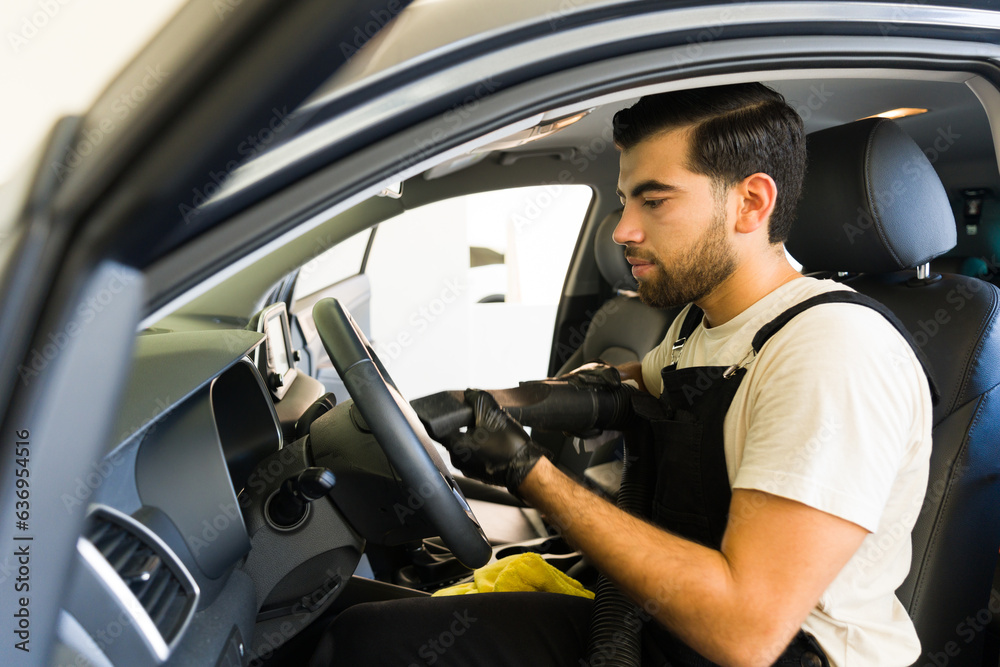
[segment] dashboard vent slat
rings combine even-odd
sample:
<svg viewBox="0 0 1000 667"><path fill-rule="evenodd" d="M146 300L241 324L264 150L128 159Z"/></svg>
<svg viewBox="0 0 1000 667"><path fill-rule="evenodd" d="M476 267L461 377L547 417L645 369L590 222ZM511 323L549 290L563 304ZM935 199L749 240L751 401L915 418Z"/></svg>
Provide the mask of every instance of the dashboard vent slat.
<svg viewBox="0 0 1000 667"><path fill-rule="evenodd" d="M163 567L161 558L154 553L146 550L136 552L132 558L118 570L128 585L138 587L150 581L158 570Z"/></svg>
<svg viewBox="0 0 1000 667"><path fill-rule="evenodd" d="M109 532L113 530L113 525L106 522L92 525L88 538L96 546L100 549L100 545L102 541Z"/></svg>
<svg viewBox="0 0 1000 667"><path fill-rule="evenodd" d="M100 541L91 540L99 549L105 557L111 562L113 558L114 553L120 549L127 539L127 534L119 528L113 526L108 530L103 531Z"/></svg>
<svg viewBox="0 0 1000 667"><path fill-rule="evenodd" d="M167 572L162 570L157 572L155 576L148 587L144 592L140 600L151 617L158 606L161 598L171 584L171 575Z"/></svg>
<svg viewBox="0 0 1000 667"><path fill-rule="evenodd" d="M169 644L179 635L194 609L198 593L192 583L178 574L177 570L149 536L122 521L112 519L102 513L93 514L83 536L96 547L139 602L159 632L165 643Z"/></svg>
<svg viewBox="0 0 1000 667"><path fill-rule="evenodd" d="M177 602L183 603L182 592L176 581L171 581L162 590L159 596L150 608L150 615L154 622L158 627L168 619L172 612L176 613Z"/></svg>
<svg viewBox="0 0 1000 667"><path fill-rule="evenodd" d="M129 540L123 537L119 547L108 559L117 572L122 573L130 563L140 550L144 550L144 545L140 542L136 540ZM125 582L128 583L128 578Z"/></svg>

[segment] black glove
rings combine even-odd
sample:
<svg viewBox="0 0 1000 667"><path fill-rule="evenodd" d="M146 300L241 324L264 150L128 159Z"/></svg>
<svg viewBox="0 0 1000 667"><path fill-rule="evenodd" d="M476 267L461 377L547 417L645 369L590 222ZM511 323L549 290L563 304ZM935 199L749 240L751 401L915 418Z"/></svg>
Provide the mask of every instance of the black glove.
<svg viewBox="0 0 1000 667"><path fill-rule="evenodd" d="M556 379L564 380L581 387L598 387L615 388L621 386L621 378L620 373L616 367L612 366L601 360L597 360L586 364L568 373L558 377Z"/></svg>
<svg viewBox="0 0 1000 667"><path fill-rule="evenodd" d="M464 401L473 407L475 425L466 432L447 439L444 443L451 455L452 464L467 476L487 483L506 487L512 493L517 495L517 490L536 463L549 452L533 442L518 422L499 406L493 396L482 390L466 389Z"/></svg>

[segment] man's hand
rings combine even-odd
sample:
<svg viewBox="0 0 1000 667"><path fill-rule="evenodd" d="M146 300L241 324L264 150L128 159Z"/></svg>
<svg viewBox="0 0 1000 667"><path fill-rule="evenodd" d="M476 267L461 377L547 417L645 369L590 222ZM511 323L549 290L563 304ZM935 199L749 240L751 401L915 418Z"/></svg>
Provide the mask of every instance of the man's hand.
<svg viewBox="0 0 1000 667"><path fill-rule="evenodd" d="M473 407L475 419L474 426L465 433L457 435L443 443L451 454L452 463L469 477L491 484L504 486L515 495L525 478L538 461L547 455L547 451L533 442L517 421L498 405L493 396L482 390L466 389L464 401Z"/></svg>
<svg viewBox="0 0 1000 667"><path fill-rule="evenodd" d="M621 385L621 378L619 369L599 360L583 365L555 379L564 380L586 387L602 387L613 388Z"/></svg>
<svg viewBox="0 0 1000 667"><path fill-rule="evenodd" d="M640 391L646 391L642 373L641 362L629 362L616 366L612 366L600 360L586 364L566 374L560 376L556 379L578 382L584 386L600 386L613 388L627 382L632 382Z"/></svg>

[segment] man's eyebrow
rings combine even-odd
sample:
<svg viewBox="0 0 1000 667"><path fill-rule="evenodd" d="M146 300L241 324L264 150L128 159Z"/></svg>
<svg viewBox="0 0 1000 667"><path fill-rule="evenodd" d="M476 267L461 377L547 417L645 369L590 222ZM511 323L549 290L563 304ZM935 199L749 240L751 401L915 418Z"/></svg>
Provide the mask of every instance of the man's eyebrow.
<svg viewBox="0 0 1000 667"><path fill-rule="evenodd" d="M632 188L630 196L634 198L648 192L675 192L679 190L679 187L658 181L654 179L649 179L638 184ZM620 197L624 197L624 193L617 187L616 192Z"/></svg>

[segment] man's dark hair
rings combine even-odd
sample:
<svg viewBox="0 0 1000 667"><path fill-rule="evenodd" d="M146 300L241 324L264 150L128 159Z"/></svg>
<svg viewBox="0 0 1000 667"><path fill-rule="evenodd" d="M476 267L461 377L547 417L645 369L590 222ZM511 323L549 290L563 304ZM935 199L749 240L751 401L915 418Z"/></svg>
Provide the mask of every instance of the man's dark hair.
<svg viewBox="0 0 1000 667"><path fill-rule="evenodd" d="M689 126L693 127L687 166L691 171L711 177L719 193L754 173L767 173L776 183L778 195L768 228L769 243L785 242L793 221L805 171L806 151L802 120L779 93L759 83L748 83L679 91L643 97L638 103L615 114L613 121L614 141L624 151L661 132Z"/></svg>

